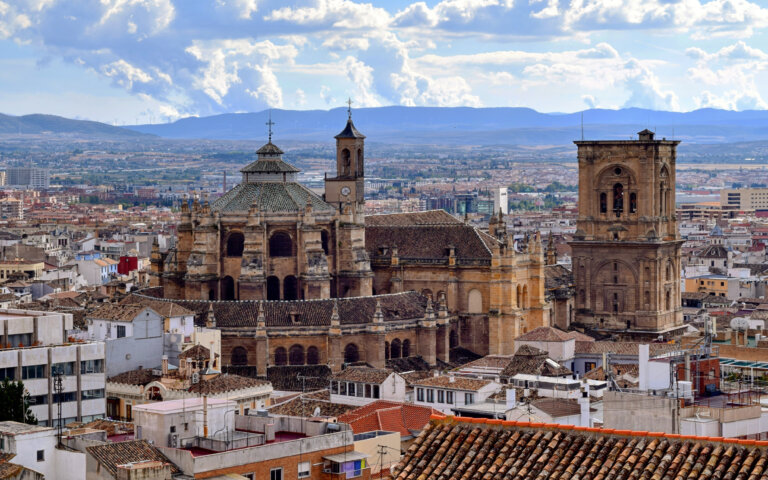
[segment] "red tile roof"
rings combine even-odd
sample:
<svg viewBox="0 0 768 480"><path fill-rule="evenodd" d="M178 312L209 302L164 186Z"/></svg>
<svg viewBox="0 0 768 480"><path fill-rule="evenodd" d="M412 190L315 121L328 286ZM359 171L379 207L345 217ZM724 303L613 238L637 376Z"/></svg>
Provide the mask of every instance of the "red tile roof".
<svg viewBox="0 0 768 480"><path fill-rule="evenodd" d="M431 415L441 413L433 408L406 403L379 400L346 413L338 417L338 422L348 423L356 434L379 430L399 432L401 436L412 436L414 431L421 431L429 422Z"/></svg>
<svg viewBox="0 0 768 480"><path fill-rule="evenodd" d="M700 437L639 431L619 430L537 423L435 416L391 472L395 480L426 479L454 479L458 480L515 478L524 479L762 479L768 475L768 441L744 440L719 437Z"/></svg>

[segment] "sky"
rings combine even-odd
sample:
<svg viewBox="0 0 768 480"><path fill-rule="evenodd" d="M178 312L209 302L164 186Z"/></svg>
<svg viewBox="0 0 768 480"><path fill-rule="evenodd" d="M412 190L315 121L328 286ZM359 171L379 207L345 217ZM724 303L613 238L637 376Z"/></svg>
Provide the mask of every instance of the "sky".
<svg viewBox="0 0 768 480"><path fill-rule="evenodd" d="M279 109L325 109L343 106L351 96L355 108L387 105L496 107L521 106L544 112L572 112L590 108L640 107L661 110L686 111L707 107L741 110L768 109L768 0L377 0L370 2L351 0L0 0L0 112L10 114L46 113L118 124L159 123L183 117Z"/></svg>

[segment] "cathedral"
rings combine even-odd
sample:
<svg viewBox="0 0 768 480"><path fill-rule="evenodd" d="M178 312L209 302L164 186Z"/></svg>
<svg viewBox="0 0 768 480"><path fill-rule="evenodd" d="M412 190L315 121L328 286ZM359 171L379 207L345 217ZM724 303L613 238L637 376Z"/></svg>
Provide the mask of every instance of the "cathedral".
<svg viewBox="0 0 768 480"><path fill-rule="evenodd" d="M336 137L336 176L325 179L325 195L319 195L297 182L298 169L283 159L283 151L269 139L257 152L256 160L242 169L242 182L214 201L196 198L182 204L176 247L162 253L155 247L152 255L151 288L141 294L182 304L198 313L196 321L222 330L222 364L253 367L260 376L272 365L327 365L335 372L345 363L362 361L381 368L390 359L419 356L431 365L449 361L449 349L460 346L479 354L513 354L513 339L531 329L551 323L551 307L545 292L545 256L538 233L516 243L508 233L503 214L494 215L486 232L441 211L365 216L365 136L354 127L350 110L345 127Z"/></svg>

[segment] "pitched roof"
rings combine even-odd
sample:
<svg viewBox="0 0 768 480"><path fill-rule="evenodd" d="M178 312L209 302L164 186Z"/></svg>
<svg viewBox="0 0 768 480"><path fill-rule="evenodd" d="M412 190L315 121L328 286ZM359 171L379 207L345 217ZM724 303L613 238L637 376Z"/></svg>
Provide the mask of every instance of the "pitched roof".
<svg viewBox="0 0 768 480"><path fill-rule="evenodd" d="M543 327L538 327L516 338L517 341L530 341L553 342L562 342L570 340L574 337L567 332L552 327L542 326Z"/></svg>
<svg viewBox="0 0 768 480"><path fill-rule="evenodd" d="M393 373L391 370L362 367L349 367L333 375L332 379L340 381L359 382L375 384L380 384L386 380Z"/></svg>
<svg viewBox="0 0 768 480"><path fill-rule="evenodd" d="M703 258L716 258L720 259L727 258L728 252L726 248L722 245L710 245L700 253L696 256Z"/></svg>
<svg viewBox="0 0 768 480"><path fill-rule="evenodd" d="M124 305L129 304L136 304L150 307L153 310L160 315L167 318L194 315L194 312L176 303L156 300L140 296L130 296L125 298L119 303Z"/></svg>
<svg viewBox="0 0 768 480"><path fill-rule="evenodd" d="M207 394L215 394L263 386L270 385L269 381L229 374L220 374L212 378L208 379L201 378L198 383L190 386L188 391L196 393Z"/></svg>
<svg viewBox="0 0 768 480"><path fill-rule="evenodd" d="M401 436L412 436L414 431L421 431L428 423L432 415L440 412L430 407L384 400L378 400L345 413L337 418L339 422L348 423L355 434L379 430L399 432Z"/></svg>
<svg viewBox="0 0 768 480"><path fill-rule="evenodd" d="M210 204L213 211L247 211L254 205L262 212L289 212L294 213L303 212L307 205L308 199L311 203L314 212L335 213L335 208L327 203L316 194L301 184L294 182L258 182L254 183L241 183L236 186Z"/></svg>
<svg viewBox="0 0 768 480"><path fill-rule="evenodd" d="M453 246L455 255L458 260L481 260L490 261L492 254L491 247L498 245L498 241L472 226L459 223L460 224L389 226L366 226L366 249L372 258L385 256L389 256L391 252L384 254L382 249L397 247L399 258L403 261L412 260L441 259L447 261L449 256L449 249Z"/></svg>
<svg viewBox="0 0 768 480"><path fill-rule="evenodd" d="M145 385L162 377L153 374L151 368L146 369L137 369L121 373L107 379L108 382L131 385Z"/></svg>
<svg viewBox="0 0 768 480"><path fill-rule="evenodd" d="M572 271L560 264L554 265L545 265L545 288L548 290L552 290L560 288L566 288L572 286L574 282Z"/></svg>
<svg viewBox="0 0 768 480"><path fill-rule="evenodd" d="M340 133L335 136L336 139L347 138L359 138L364 139L366 137L356 129L350 117L347 122L344 129Z"/></svg>
<svg viewBox="0 0 768 480"><path fill-rule="evenodd" d="M588 354L596 354L609 353L630 356L637 356L639 351L639 346L642 343L628 342L600 341L587 342L577 341L575 347L575 353ZM651 356L658 355L676 350L680 348L672 344L660 343L649 343L649 351Z"/></svg>
<svg viewBox="0 0 768 480"><path fill-rule="evenodd" d="M558 377L568 376L572 374L571 370L548 358L547 352L527 345L523 345L518 348L516 353L501 372L499 376L506 377L511 377L518 374L524 374Z"/></svg>
<svg viewBox="0 0 768 480"><path fill-rule="evenodd" d="M531 404L551 417L555 418L580 414L581 408L577 401L572 399L556 398L541 398L531 401Z"/></svg>
<svg viewBox="0 0 768 480"><path fill-rule="evenodd" d="M171 472L175 474L180 472L176 466L156 448L144 440L134 440L132 441L109 443L86 447L87 452L91 455L111 474L114 479L117 475L117 466L130 463L145 461L158 461L171 466Z"/></svg>
<svg viewBox="0 0 768 480"><path fill-rule="evenodd" d="M404 226L427 225L454 225L463 224L463 222L445 211L441 210L431 210L420 212L381 214L369 215L365 217L365 223L366 227L377 226Z"/></svg>
<svg viewBox="0 0 768 480"><path fill-rule="evenodd" d="M312 416L317 408L320 408L320 416L326 416L337 417L355 408L356 406L333 403L330 402L330 392L326 389L299 395L298 395L282 403L267 407L270 413L278 415L301 416L308 417Z"/></svg>
<svg viewBox="0 0 768 480"><path fill-rule="evenodd" d="M483 379L469 378L458 376L454 376L452 381L450 376L434 376L412 382L414 386L437 387L454 390L471 391L477 391L484 387L488 386L493 381Z"/></svg>
<svg viewBox="0 0 768 480"><path fill-rule="evenodd" d="M180 361L189 358L195 359L198 358L208 359L210 356L210 349L198 344L197 344L180 353L178 357Z"/></svg>
<svg viewBox="0 0 768 480"><path fill-rule="evenodd" d="M332 373L329 365L298 365L294 366L288 365L272 366L267 367L267 379L272 383L274 390L285 391L309 391L327 389Z"/></svg>
<svg viewBox="0 0 768 480"><path fill-rule="evenodd" d="M87 315L88 318L124 322L131 322L147 307L143 305L133 304L124 305L120 304L104 304Z"/></svg>
<svg viewBox="0 0 768 480"><path fill-rule="evenodd" d="M524 479L545 478L598 478L609 479L646 478L650 479L697 478L759 478L765 473L768 460L767 442L760 441L672 435L657 433L608 430L537 423L459 418L439 419L434 416L429 425L412 444L400 462L391 470L395 480L435 478L462 480L516 478Z"/></svg>

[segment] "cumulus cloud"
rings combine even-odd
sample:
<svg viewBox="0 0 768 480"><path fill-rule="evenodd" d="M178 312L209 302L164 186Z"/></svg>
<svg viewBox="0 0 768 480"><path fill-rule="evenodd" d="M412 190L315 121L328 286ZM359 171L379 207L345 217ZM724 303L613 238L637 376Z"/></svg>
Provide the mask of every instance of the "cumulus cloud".
<svg viewBox="0 0 768 480"><path fill-rule="evenodd" d="M592 95L582 95L581 100L586 104L588 108L592 109L597 107L597 99Z"/></svg>
<svg viewBox="0 0 768 480"><path fill-rule="evenodd" d="M629 74L625 82L625 86L631 93L629 99L625 102L624 107L635 107L659 110L669 110L676 111L680 109L679 101L677 96L672 90L664 90L659 81L657 76L646 66L635 60L630 60L626 65Z"/></svg>

